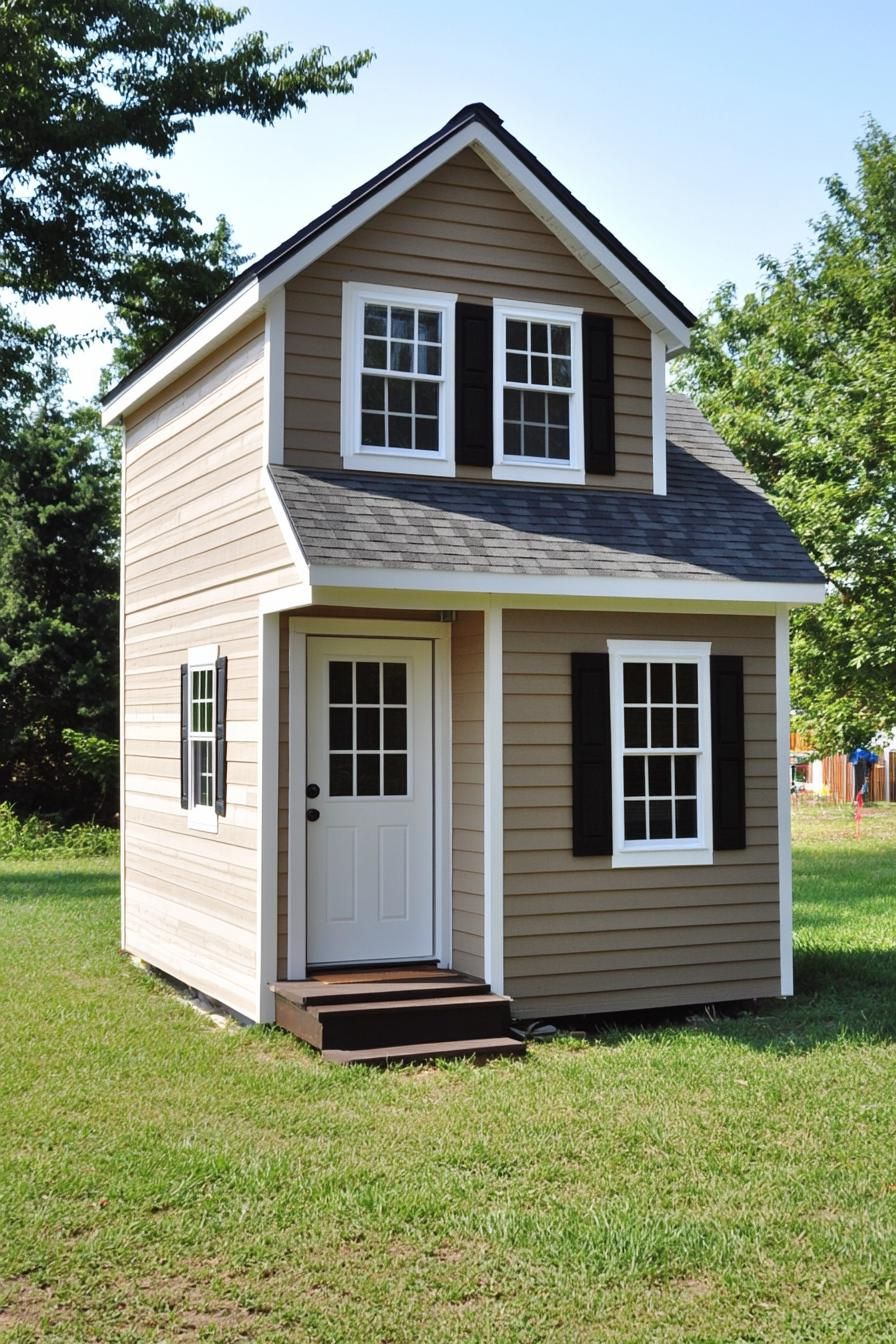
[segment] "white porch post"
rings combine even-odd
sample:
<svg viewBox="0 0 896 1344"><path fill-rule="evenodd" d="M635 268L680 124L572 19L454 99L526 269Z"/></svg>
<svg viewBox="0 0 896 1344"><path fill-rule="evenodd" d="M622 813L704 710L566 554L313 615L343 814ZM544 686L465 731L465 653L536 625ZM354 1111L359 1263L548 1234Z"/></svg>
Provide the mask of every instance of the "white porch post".
<svg viewBox="0 0 896 1344"><path fill-rule="evenodd" d="M789 643L789 607L779 607L776 614L776 706L778 761L778 806L780 954L781 976L781 995L792 995L794 991L793 972L792 868L791 837L790 748L790 666Z"/></svg>
<svg viewBox="0 0 896 1344"><path fill-rule="evenodd" d="M267 985L277 977L277 898L279 756L279 612L259 614L258 631L258 648L257 841L256 966L256 1017L259 1022L272 1022L274 1018L274 998Z"/></svg>
<svg viewBox="0 0 896 1344"><path fill-rule="evenodd" d="M502 993L504 982L503 946L504 829L503 820L503 613L500 605L490 605L484 612L484 977L495 993Z"/></svg>

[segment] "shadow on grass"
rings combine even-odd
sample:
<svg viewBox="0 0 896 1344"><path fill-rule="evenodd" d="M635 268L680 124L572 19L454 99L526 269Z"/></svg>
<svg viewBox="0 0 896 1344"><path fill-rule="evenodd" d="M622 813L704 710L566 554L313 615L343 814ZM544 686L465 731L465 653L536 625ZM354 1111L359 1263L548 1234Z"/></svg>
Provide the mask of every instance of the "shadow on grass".
<svg viewBox="0 0 896 1344"><path fill-rule="evenodd" d="M795 996L787 999L751 1000L718 1004L697 1003L677 1008L615 1014L611 1016L553 1019L560 1032L584 1032L597 1043L611 1046L657 1031L699 1031L744 1047L783 1055L804 1053L836 1043L876 1043L896 1041L896 950L835 951L808 947L795 952Z"/></svg>
<svg viewBox="0 0 896 1344"><path fill-rule="evenodd" d="M117 871L104 871L92 867L91 858L65 860L59 864L51 860L29 863L26 871L10 871L0 864L0 902L27 901L53 901L66 902L86 900L107 900L117 896L119 879Z"/></svg>

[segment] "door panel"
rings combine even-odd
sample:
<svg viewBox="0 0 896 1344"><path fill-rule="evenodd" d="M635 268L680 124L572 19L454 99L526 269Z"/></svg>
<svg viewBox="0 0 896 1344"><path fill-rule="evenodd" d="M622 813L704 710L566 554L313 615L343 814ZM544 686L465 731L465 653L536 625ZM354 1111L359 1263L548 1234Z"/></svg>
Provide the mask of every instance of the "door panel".
<svg viewBox="0 0 896 1344"><path fill-rule="evenodd" d="M308 887L308 961L313 964L425 958L433 954L433 776L432 643L425 640L360 639L312 636L308 638L307 780L321 789L313 804L318 819L307 821Z"/></svg>

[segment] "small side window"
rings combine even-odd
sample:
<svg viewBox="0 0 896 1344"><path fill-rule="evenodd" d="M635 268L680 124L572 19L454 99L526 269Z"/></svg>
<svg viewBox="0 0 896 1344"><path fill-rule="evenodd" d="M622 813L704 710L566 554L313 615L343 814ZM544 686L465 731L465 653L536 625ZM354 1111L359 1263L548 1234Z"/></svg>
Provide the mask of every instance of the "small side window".
<svg viewBox="0 0 896 1344"><path fill-rule="evenodd" d="M181 806L188 812L188 826L193 829L217 832L217 815L224 809L219 805L222 764L218 741L219 700L223 690L218 668L227 660L217 659L217 646L205 646L189 650L188 662L181 667Z"/></svg>

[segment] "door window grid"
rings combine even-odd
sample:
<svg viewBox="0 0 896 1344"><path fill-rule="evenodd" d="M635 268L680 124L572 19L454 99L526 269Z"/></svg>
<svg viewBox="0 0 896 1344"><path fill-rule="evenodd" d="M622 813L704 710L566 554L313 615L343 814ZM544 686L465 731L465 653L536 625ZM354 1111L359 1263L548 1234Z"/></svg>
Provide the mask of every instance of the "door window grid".
<svg viewBox="0 0 896 1344"><path fill-rule="evenodd" d="M329 733L329 793L331 797L400 797L408 795L408 665L403 661L338 659L328 663L329 690L328 701Z"/></svg>
<svg viewBox="0 0 896 1344"><path fill-rule="evenodd" d="M572 396L572 328L567 324L508 317L505 321L505 387L503 397L504 455L565 462L570 461L570 400Z"/></svg>
<svg viewBox="0 0 896 1344"><path fill-rule="evenodd" d="M363 308L361 395L361 446L430 452L439 452L439 414L442 371L442 314L437 311L400 304L365 302Z"/></svg>
<svg viewBox="0 0 896 1344"><path fill-rule="evenodd" d="M214 669L210 667L192 667L190 671L190 692L189 725L191 771L190 776L190 802L192 807L212 807L214 803Z"/></svg>
<svg viewBox="0 0 896 1344"><path fill-rule="evenodd" d="M624 660L623 667L623 805L625 841L645 841L693 839L698 837L698 776L702 755L699 733L698 668L696 662Z"/></svg>

